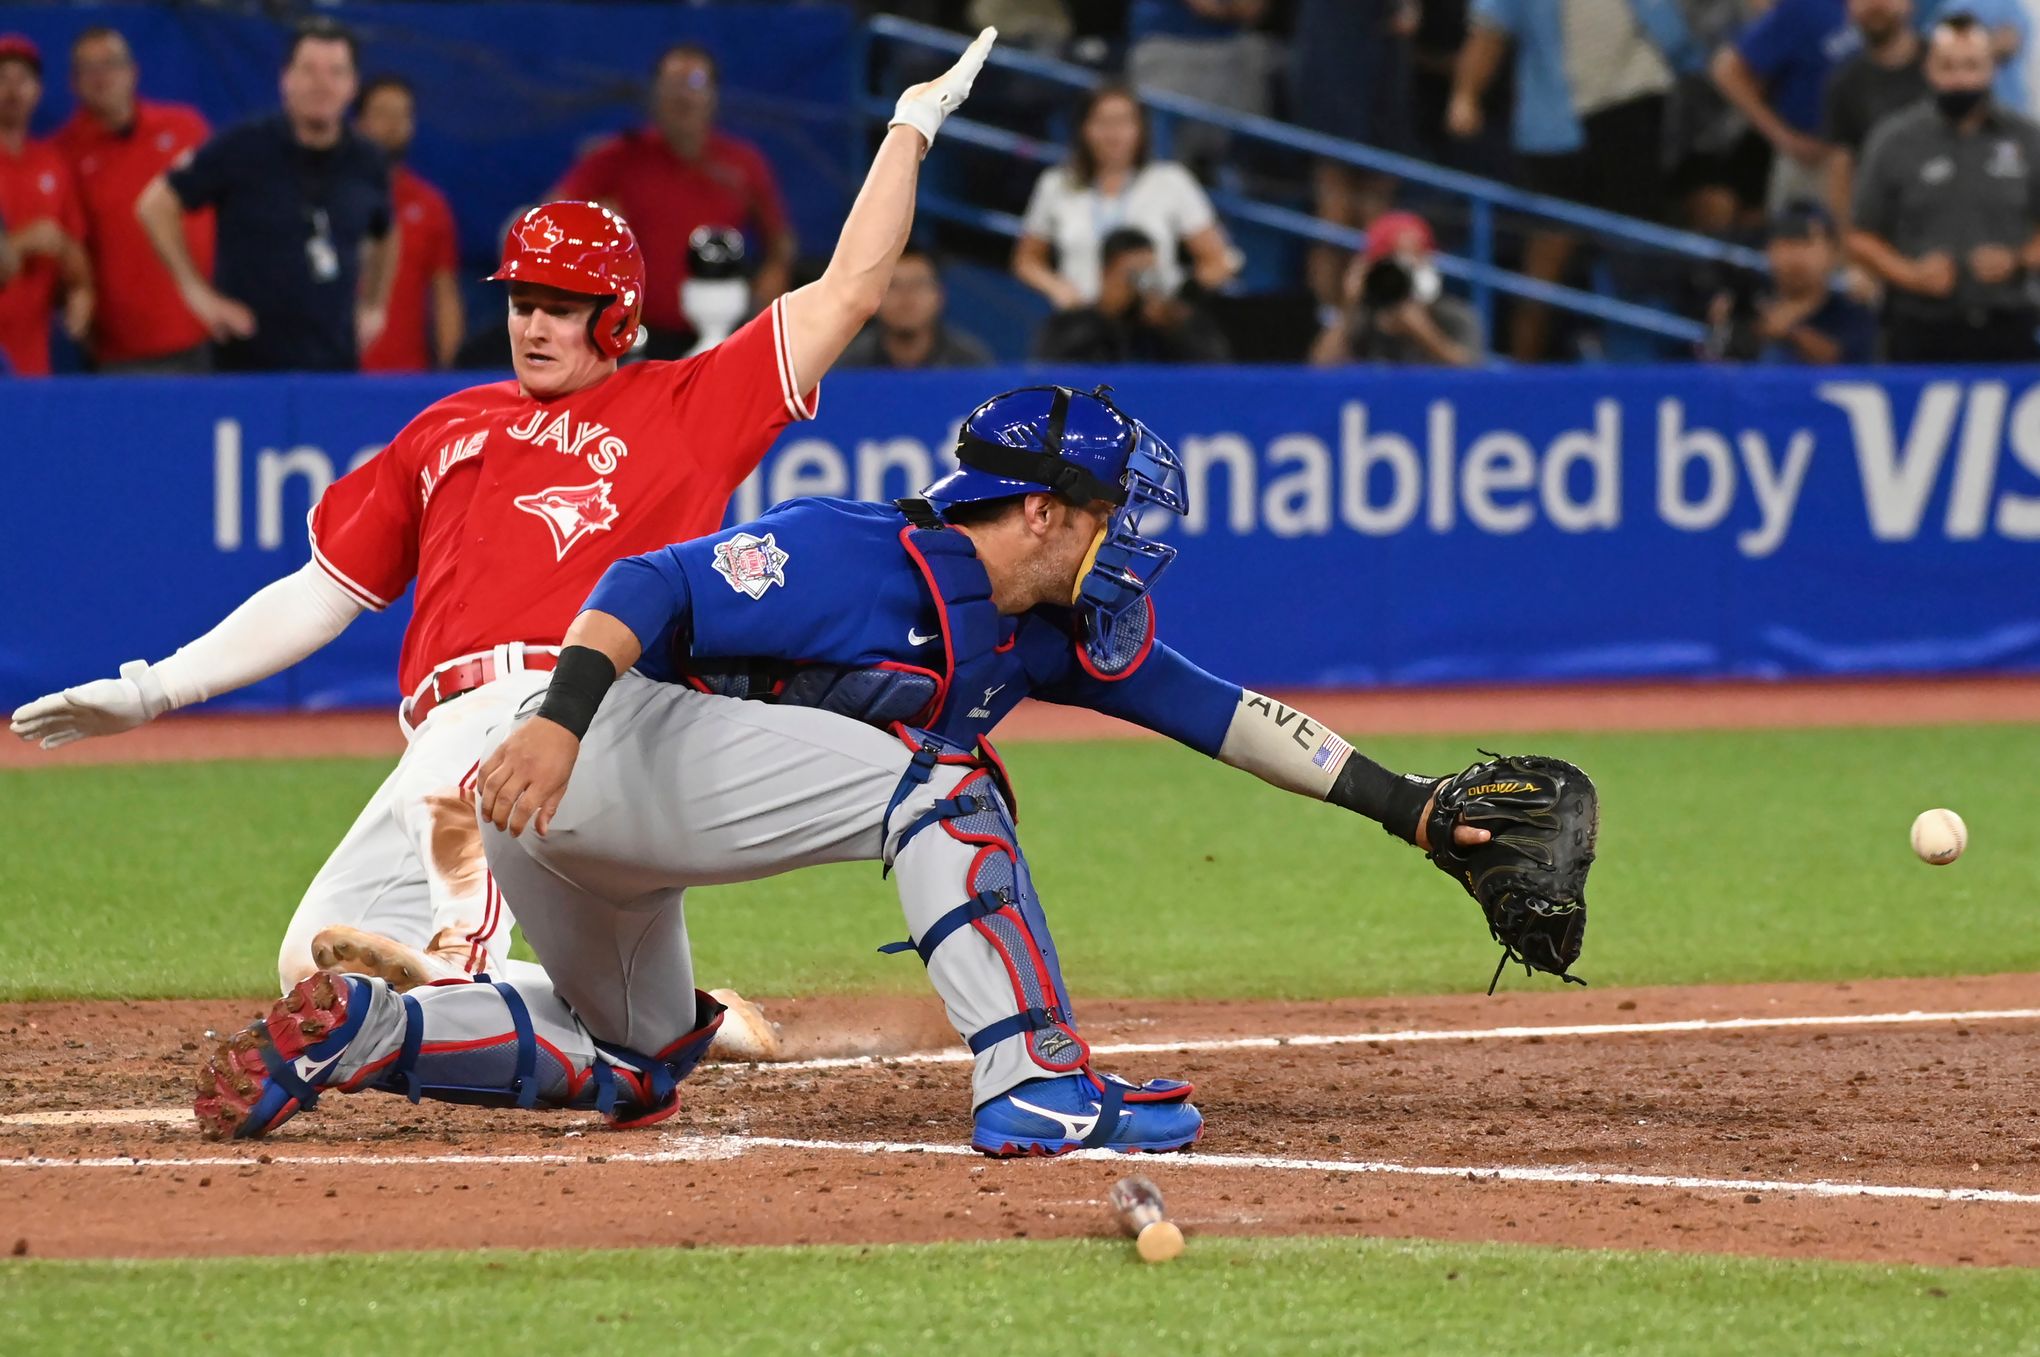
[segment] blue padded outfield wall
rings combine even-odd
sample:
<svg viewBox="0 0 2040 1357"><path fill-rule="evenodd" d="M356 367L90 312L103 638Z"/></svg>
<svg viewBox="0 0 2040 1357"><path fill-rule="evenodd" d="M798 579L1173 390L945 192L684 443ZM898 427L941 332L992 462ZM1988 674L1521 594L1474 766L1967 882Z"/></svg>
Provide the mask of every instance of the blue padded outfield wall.
<svg viewBox="0 0 2040 1357"><path fill-rule="evenodd" d="M2040 376L2029 371L1803 372L1671 368L1466 374L1164 368L1099 374L1185 456L1193 510L1168 533L1183 551L1157 592L1164 636L1197 660L1240 681L1265 686L1732 675L1761 676L2040 669ZM7 615L0 631L0 707L167 652L308 556L304 514L324 486L453 384L449 378L307 377L168 382L68 379L0 384L0 438L15 497L0 551ZM987 394L1043 375L1016 370L902 375L846 372L827 379L819 421L789 430L736 502L740 514L797 494L902 495L937 473L959 417ZM402 608L364 620L300 669L227 700L250 705L377 705L393 701Z"/></svg>

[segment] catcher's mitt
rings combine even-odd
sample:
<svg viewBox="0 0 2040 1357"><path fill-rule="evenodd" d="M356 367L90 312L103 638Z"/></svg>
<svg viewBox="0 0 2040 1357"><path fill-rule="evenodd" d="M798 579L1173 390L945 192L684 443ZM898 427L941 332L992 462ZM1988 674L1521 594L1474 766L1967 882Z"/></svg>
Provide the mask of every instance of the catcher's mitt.
<svg viewBox="0 0 2040 1357"><path fill-rule="evenodd" d="M1490 762L1478 763L1437 785L1435 807L1427 825L1431 861L1459 881L1484 910L1492 935L1505 949L1495 977L1510 960L1574 983L1586 983L1566 973L1581 953L1586 920L1585 880L1595 857L1599 802L1592 780L1573 764L1544 756L1489 756ZM1490 831L1490 841L1470 847L1455 845L1452 828L1460 823Z"/></svg>

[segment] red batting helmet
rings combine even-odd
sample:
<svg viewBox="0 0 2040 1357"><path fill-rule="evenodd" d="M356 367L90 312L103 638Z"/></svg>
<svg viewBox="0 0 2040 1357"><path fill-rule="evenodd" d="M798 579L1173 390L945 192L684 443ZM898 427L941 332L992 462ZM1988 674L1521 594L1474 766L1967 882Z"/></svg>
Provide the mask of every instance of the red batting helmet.
<svg viewBox="0 0 2040 1357"><path fill-rule="evenodd" d="M502 263L491 280L529 282L601 300L589 323L589 336L597 351L612 358L628 351L638 339L646 269L634 233L621 216L592 202L558 201L531 208L514 221L506 237Z"/></svg>

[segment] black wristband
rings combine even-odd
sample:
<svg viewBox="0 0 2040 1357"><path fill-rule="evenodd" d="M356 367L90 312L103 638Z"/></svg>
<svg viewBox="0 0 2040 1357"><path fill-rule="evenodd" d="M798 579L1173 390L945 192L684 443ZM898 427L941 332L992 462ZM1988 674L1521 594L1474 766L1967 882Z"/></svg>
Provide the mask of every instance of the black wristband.
<svg viewBox="0 0 2040 1357"><path fill-rule="evenodd" d="M584 737L606 693L618 677L615 665L606 654L589 646L567 646L560 654L544 698L536 714L562 726L578 738Z"/></svg>
<svg viewBox="0 0 2040 1357"><path fill-rule="evenodd" d="M1350 755L1326 800L1379 822L1387 833L1414 845L1420 817L1436 786L1431 780L1396 775L1356 751Z"/></svg>

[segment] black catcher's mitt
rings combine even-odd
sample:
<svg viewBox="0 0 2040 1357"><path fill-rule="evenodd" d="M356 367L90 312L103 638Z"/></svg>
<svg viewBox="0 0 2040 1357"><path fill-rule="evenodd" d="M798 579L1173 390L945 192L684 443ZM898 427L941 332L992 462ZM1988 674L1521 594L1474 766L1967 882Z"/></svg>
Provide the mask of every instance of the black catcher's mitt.
<svg viewBox="0 0 2040 1357"><path fill-rule="evenodd" d="M1482 908L1504 955L1495 977L1510 960L1574 983L1586 983L1567 973L1582 951L1586 918L1585 882L1596 852L1598 797L1591 779L1576 766L1551 757L1489 755L1490 761L1476 764L1440 784L1427 828L1433 863L1459 881ZM1459 823L1491 831L1491 841L1468 848L1454 844L1453 827Z"/></svg>

